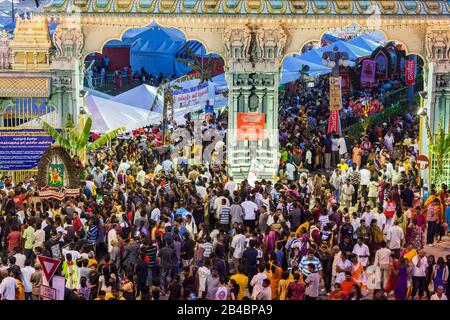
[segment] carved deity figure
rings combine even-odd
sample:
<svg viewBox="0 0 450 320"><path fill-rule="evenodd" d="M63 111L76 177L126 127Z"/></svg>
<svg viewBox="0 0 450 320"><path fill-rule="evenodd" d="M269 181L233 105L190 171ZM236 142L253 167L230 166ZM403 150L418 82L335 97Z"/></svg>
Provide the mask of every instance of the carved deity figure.
<svg viewBox="0 0 450 320"><path fill-rule="evenodd" d="M249 58L251 53L251 46L252 34L252 30L249 28L251 27L246 26L244 30L243 41L243 52L241 52L241 58Z"/></svg>
<svg viewBox="0 0 450 320"><path fill-rule="evenodd" d="M277 53L277 59L280 60L282 59L283 54L287 40L287 35L286 33L280 25L278 28Z"/></svg>
<svg viewBox="0 0 450 320"><path fill-rule="evenodd" d="M71 28L65 28L63 25L56 30L54 37L54 42L57 48L56 57L73 58L77 59L81 58L84 42L84 37L83 33L79 27Z"/></svg>
<svg viewBox="0 0 450 320"><path fill-rule="evenodd" d="M0 69L9 69L11 65L11 55L9 45L9 41L8 34L6 30L5 30L1 33L0 42Z"/></svg>
<svg viewBox="0 0 450 320"><path fill-rule="evenodd" d="M450 59L450 45L448 31L446 30L434 30L427 33L426 40L428 54L431 59L437 61Z"/></svg>

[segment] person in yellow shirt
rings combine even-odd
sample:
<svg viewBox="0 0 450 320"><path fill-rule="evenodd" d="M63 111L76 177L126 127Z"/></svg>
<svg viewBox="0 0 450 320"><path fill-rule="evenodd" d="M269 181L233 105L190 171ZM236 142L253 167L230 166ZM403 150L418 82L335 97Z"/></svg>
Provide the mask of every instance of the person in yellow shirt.
<svg viewBox="0 0 450 320"><path fill-rule="evenodd" d="M100 290L98 294L97 298L93 299L96 300L107 300L105 299L106 293L104 290Z"/></svg>
<svg viewBox="0 0 450 320"><path fill-rule="evenodd" d="M235 280L236 282L239 286L239 291L237 296L237 300L243 300L243 299L245 295L245 291L248 287L248 283L249 281L248 277L244 274L244 266L239 264L238 269L238 273L230 277L230 280Z"/></svg>
<svg viewBox="0 0 450 320"><path fill-rule="evenodd" d="M98 265L98 261L96 260L94 252L93 253L92 251L88 253L88 266L86 267L90 268L93 267L97 267Z"/></svg>
<svg viewBox="0 0 450 320"><path fill-rule="evenodd" d="M345 172L349 169L349 167L347 163L346 164L344 159L341 159L339 164L337 166L339 169Z"/></svg>
<svg viewBox="0 0 450 320"><path fill-rule="evenodd" d="M105 300L126 300L122 295L122 294L119 287L116 285L114 285L111 289L111 293L106 293L105 296Z"/></svg>
<svg viewBox="0 0 450 320"><path fill-rule="evenodd" d="M290 278L290 275L288 271L283 271L281 278L278 284L278 299L281 300L286 300L286 296L288 288L289 283L292 282L293 281L293 277L292 280L292 281L288 278Z"/></svg>

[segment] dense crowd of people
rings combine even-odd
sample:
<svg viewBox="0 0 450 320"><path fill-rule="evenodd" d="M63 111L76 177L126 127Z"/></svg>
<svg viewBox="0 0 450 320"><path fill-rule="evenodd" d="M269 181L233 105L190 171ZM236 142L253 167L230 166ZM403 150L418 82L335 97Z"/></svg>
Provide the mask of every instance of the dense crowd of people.
<svg viewBox="0 0 450 320"><path fill-rule="evenodd" d="M83 180L79 196L62 200L43 199L38 196L36 182L32 177L16 183L10 176L1 178L1 202L0 235L1 239L0 290L1 300L39 299L39 288L43 281L42 268L35 257L41 255L63 260L56 273L66 278L65 300L156 300L160 299L259 300L304 300L417 299L447 300L450 256L425 255L425 249L441 241L447 232L450 215L450 197L446 186L422 185L416 163L418 118L411 114L393 117L380 126L362 133L356 140L339 133L327 134L327 95L325 82L319 81L314 88L303 89L281 100L280 135L281 158L277 181L260 180L251 186L247 180L238 183L226 174L226 164L200 164L185 156L174 158L162 146L162 134L159 128L146 128L114 140L109 147L91 152L82 170ZM227 123L226 112L203 122L202 129L215 128L224 133ZM189 120L184 128L193 130Z"/></svg>

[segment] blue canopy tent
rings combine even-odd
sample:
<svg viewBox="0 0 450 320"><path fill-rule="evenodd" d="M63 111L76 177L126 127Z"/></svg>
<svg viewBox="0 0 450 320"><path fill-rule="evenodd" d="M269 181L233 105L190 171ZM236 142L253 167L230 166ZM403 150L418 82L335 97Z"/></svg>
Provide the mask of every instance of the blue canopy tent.
<svg viewBox="0 0 450 320"><path fill-rule="evenodd" d="M329 45L317 49L313 49L301 55L292 55L285 58L283 62L282 71L282 79L280 83L283 84L294 81L300 77L300 70L303 64L309 66L310 70L308 71L309 77L315 77L332 72L330 68L323 66L322 61L322 56L325 51L332 51L336 45L340 52L346 52L349 56L350 60L354 61L362 57L370 56L374 50L380 46L380 43L374 40L376 38L369 35L365 35L348 41L339 40Z"/></svg>
<svg viewBox="0 0 450 320"><path fill-rule="evenodd" d="M327 33L323 35L321 39L322 42L335 42L341 40L342 40L342 39L338 37L328 33Z"/></svg>
<svg viewBox="0 0 450 320"><path fill-rule="evenodd" d="M368 50L369 50L372 52L380 46L382 45L382 43L374 41L370 38L364 35L363 36L352 39L347 42L358 47Z"/></svg>
<svg viewBox="0 0 450 320"><path fill-rule="evenodd" d="M354 61L361 57L370 56L373 51L374 50L369 50L359 47L348 42L346 41L340 40L336 42L318 49L316 50L320 53L321 57L323 53L327 51L333 51L334 47L338 46L337 47L340 52L345 52L349 55L349 59L353 61Z"/></svg>
<svg viewBox="0 0 450 320"><path fill-rule="evenodd" d="M316 77L321 75L330 73L331 69L321 64L317 64L305 59L304 60L304 55L299 55L295 54L285 58L282 68L282 79L280 83L283 84L291 82L299 79L301 75L300 70L303 65L309 66L308 77Z"/></svg>
<svg viewBox="0 0 450 320"><path fill-rule="evenodd" d="M130 56L130 63L133 70L140 70L143 66L146 71L155 74L162 72L164 76L168 76L177 75L177 69L176 64L180 63L176 59L175 55L178 50L184 46L186 40L182 32L173 28L165 28L160 26L153 22L149 27L140 32L136 31L132 37L123 37L126 42L131 43Z"/></svg>

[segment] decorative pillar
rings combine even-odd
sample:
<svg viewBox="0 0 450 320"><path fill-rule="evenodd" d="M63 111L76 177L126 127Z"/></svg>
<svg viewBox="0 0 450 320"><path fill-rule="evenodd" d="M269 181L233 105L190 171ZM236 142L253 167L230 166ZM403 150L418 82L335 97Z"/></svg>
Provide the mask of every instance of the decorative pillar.
<svg viewBox="0 0 450 320"><path fill-rule="evenodd" d="M424 103L424 107L430 123L431 130L434 134L440 121L449 133L450 121L450 111L448 107L450 90L450 27L446 26L441 26L437 27L433 26L427 28L425 45L426 49L426 62L424 68L426 72L424 72L425 78L424 89L427 93ZM432 160L432 156L429 152L428 147L428 138L426 133L426 129L422 128L420 154L426 155L430 160L429 170L421 170L421 176L426 184L435 183L437 186L442 183L450 183L450 160L447 156L444 166L444 174L437 175L433 172L434 164ZM430 181L430 174L433 181Z"/></svg>
<svg viewBox="0 0 450 320"><path fill-rule="evenodd" d="M264 171L260 174L259 179L263 178L272 180L278 171L279 155L278 120L278 88L280 73L280 63L283 56L288 34L278 22L270 24L251 24L231 25L226 28L223 34L223 40L225 48L225 57L227 61L227 79L229 90L229 119L227 139L227 154L228 174L239 181L247 178L251 163L253 158L264 165ZM239 140L237 121L239 112L255 113L255 118L264 111L264 141ZM250 106L249 97L257 98L259 103L255 106ZM239 106L239 96L243 94L243 106Z"/></svg>
<svg viewBox="0 0 450 320"><path fill-rule="evenodd" d="M81 29L81 22L75 18L71 20L65 20L62 24L58 25L54 35L54 42L57 49L51 65L51 68L54 74L54 83L57 93L55 99L59 100L57 104L61 109L59 113L63 124L68 113L72 114L72 118L76 122L83 104L83 98L81 92L83 88L83 77L84 63L81 61L83 57L84 39L84 35Z"/></svg>

